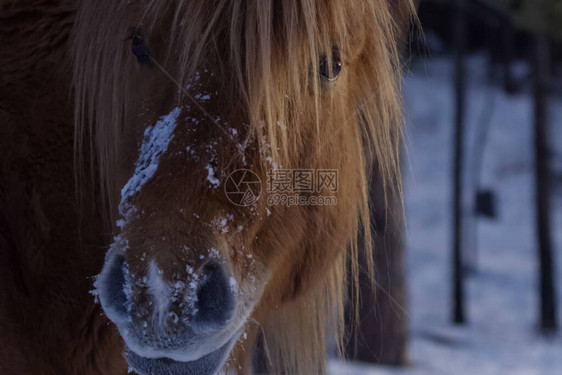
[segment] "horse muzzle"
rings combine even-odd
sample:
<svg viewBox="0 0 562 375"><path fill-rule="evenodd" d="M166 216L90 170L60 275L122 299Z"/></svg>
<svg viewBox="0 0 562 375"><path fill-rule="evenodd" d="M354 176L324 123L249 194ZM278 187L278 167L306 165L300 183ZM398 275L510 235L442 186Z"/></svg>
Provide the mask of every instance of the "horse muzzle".
<svg viewBox="0 0 562 375"><path fill-rule="evenodd" d="M193 361L189 361L183 362L164 357L160 358L145 358L128 349L126 355L127 361L130 367L137 372L144 375L213 375L221 368L241 332L241 330L226 343L218 349Z"/></svg>
<svg viewBox="0 0 562 375"><path fill-rule="evenodd" d="M137 275L131 272L124 252L112 246L108 253L103 269L95 283L100 302L108 318L115 323L125 342L128 363L136 371L144 375L184 374L213 375L223 364L241 332L241 327L235 326L232 322L237 302L236 283L229 273L226 266L217 260L209 260L196 270L186 266L186 272L179 280L177 276L171 281L164 280L163 273L154 262L147 263L146 272L142 275Z"/></svg>

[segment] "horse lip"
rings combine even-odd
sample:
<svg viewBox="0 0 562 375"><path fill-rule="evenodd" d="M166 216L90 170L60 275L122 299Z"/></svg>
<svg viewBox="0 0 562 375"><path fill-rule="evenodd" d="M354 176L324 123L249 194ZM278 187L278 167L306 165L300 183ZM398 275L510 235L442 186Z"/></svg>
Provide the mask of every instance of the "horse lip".
<svg viewBox="0 0 562 375"><path fill-rule="evenodd" d="M143 357L131 350L126 345L126 359L131 369L142 375L214 375L221 369L237 339L243 330L241 328L232 338L219 348L193 361L177 361L167 357L155 358L149 358Z"/></svg>

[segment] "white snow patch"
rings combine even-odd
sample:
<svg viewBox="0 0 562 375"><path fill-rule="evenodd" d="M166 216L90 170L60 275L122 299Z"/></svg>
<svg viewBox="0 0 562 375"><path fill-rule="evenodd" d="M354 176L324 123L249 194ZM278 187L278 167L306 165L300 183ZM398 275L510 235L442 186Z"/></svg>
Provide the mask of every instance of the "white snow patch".
<svg viewBox="0 0 562 375"><path fill-rule="evenodd" d="M197 293L198 285L199 278L197 274L194 274L192 279L189 284L189 289L187 295L185 299L191 311L191 313L194 317L197 314L198 310L196 306L196 304L198 301Z"/></svg>
<svg viewBox="0 0 562 375"><path fill-rule="evenodd" d="M210 100L211 96L209 94L197 93L198 94L194 95L194 98L199 101L206 101Z"/></svg>
<svg viewBox="0 0 562 375"><path fill-rule="evenodd" d="M161 155L165 153L173 137L173 132L176 126L176 121L182 109L177 107L169 113L163 116L153 125L149 126L145 129L143 141L141 146L133 175L121 190L121 201L118 209L123 219L118 221L117 225L122 228L134 208L127 204L127 199L131 197L140 190L145 183L152 177L157 170Z"/></svg>
<svg viewBox="0 0 562 375"><path fill-rule="evenodd" d="M220 180L216 177L215 172L211 164L207 164L206 168L208 172L208 176L207 179L210 184L215 188L219 186L220 182Z"/></svg>
<svg viewBox="0 0 562 375"><path fill-rule="evenodd" d="M216 217L212 220L212 224L224 234L229 232L228 221L226 217Z"/></svg>
<svg viewBox="0 0 562 375"><path fill-rule="evenodd" d="M236 279L234 277L230 277L229 282L230 287L233 292L236 292L238 288L238 285Z"/></svg>
<svg viewBox="0 0 562 375"><path fill-rule="evenodd" d="M196 152L195 151L191 146L186 146L186 151L188 154L193 156L193 154L194 156Z"/></svg>
<svg viewBox="0 0 562 375"><path fill-rule="evenodd" d="M220 253L216 248L212 247L209 251L209 257L217 259L220 259Z"/></svg>
<svg viewBox="0 0 562 375"><path fill-rule="evenodd" d="M148 281L147 285L155 305L154 310L158 316L162 317L164 313L168 308L172 289L168 283L164 281L162 276L163 272L161 269L159 269L155 262L151 261L149 264L148 277Z"/></svg>
<svg viewBox="0 0 562 375"><path fill-rule="evenodd" d="M273 169L278 169L278 166L276 162L274 162L271 156L267 156L269 157L266 157L266 161L268 161L271 165Z"/></svg>
<svg viewBox="0 0 562 375"><path fill-rule="evenodd" d="M173 324L177 324L179 322L179 318L177 314L174 312L170 312L169 311L168 316L172 320Z"/></svg>

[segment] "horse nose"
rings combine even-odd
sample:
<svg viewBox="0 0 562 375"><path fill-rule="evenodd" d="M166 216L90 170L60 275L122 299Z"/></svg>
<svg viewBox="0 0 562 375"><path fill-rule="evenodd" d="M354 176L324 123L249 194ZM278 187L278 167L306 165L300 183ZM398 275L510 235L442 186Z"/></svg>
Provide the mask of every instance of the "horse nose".
<svg viewBox="0 0 562 375"><path fill-rule="evenodd" d="M126 264L125 257L121 254L110 254L107 258L102 272L96 280L95 285L103 308L106 314L112 321L116 322L125 321L128 315L127 306L127 297L125 291L126 284L125 273Z"/></svg>
<svg viewBox="0 0 562 375"><path fill-rule="evenodd" d="M197 290L197 298L193 314L192 329L195 331L204 331L216 329L226 325L233 315L235 304L235 294L236 282L232 277L229 277L224 267L220 264L216 262L209 262L202 268Z"/></svg>
<svg viewBox="0 0 562 375"><path fill-rule="evenodd" d="M210 261L204 265L193 279L188 283L194 286L195 296L186 309L174 309L175 304L186 306L182 301L173 299L171 293L170 285L162 280L157 271L148 277L152 285L147 292L152 296L148 298L154 301L152 314L161 314L160 308L164 311L170 309L178 312L178 318L185 318L186 328L196 334L208 333L222 329L226 326L234 314L235 302L236 283L224 266L218 262ZM127 295L127 290L135 290L133 279L129 280L127 263L123 254L109 254L103 270L95 283L102 306L109 319L118 324L130 322L132 313L138 310L139 306L135 306Z"/></svg>

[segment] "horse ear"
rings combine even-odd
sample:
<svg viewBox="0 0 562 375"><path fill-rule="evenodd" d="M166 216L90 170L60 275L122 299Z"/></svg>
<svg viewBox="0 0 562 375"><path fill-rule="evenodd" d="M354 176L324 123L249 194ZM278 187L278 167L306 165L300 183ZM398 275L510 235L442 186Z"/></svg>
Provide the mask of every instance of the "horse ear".
<svg viewBox="0 0 562 375"><path fill-rule="evenodd" d="M387 0L390 14L392 18L393 26L398 40L403 40L407 34L412 23L417 24L416 11L420 0ZM358 22L353 22L353 14L351 18L346 36L348 39L345 44L347 47L342 51L347 61L355 61L363 51L368 38L368 32L364 23Z"/></svg>
<svg viewBox="0 0 562 375"><path fill-rule="evenodd" d="M396 26L396 29L401 40L405 36L409 29L412 23L418 21L415 15L417 9L419 5L419 0L388 0L391 13Z"/></svg>

